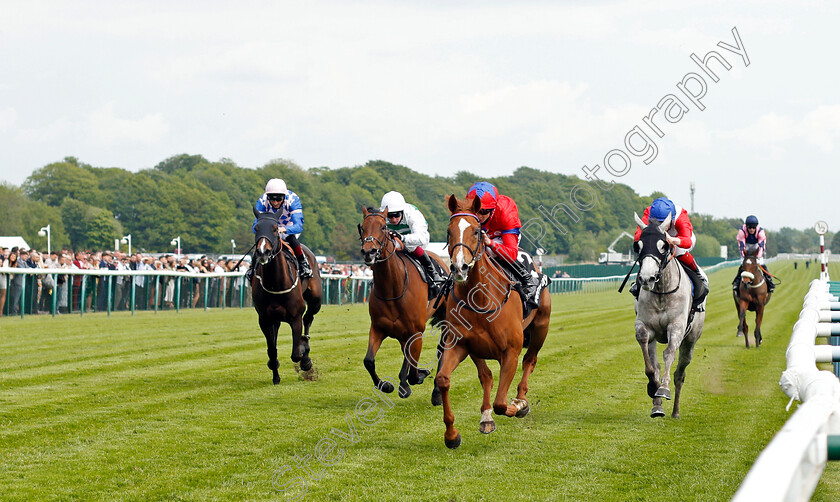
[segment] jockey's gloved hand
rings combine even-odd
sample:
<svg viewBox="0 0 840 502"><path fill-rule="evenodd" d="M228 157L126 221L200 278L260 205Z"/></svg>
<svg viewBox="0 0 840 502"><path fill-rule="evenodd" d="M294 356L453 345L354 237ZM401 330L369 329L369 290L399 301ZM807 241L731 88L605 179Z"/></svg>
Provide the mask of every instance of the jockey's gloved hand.
<svg viewBox="0 0 840 502"><path fill-rule="evenodd" d="M669 243L674 246L679 247L681 242L679 238L669 235L666 236L666 237Z"/></svg>
<svg viewBox="0 0 840 502"><path fill-rule="evenodd" d="M395 231L391 230L390 229L389 233L391 237L392 238L401 240L402 235Z"/></svg>

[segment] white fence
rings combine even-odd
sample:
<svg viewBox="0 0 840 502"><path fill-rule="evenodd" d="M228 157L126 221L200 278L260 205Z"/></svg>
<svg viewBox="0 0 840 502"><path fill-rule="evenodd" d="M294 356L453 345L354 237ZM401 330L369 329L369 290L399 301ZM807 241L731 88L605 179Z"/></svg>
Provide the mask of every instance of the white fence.
<svg viewBox="0 0 840 502"><path fill-rule="evenodd" d="M797 323L793 326L793 333L786 353L787 367L782 376L779 384L792 401L799 400L803 403L759 456L733 498L734 502L808 501L815 489L828 459L828 436L840 433L840 382L833 372L817 370L816 363L838 361L834 358L835 348L823 345L815 346L815 338L840 334L839 325L829 324L840 317L831 313L840 307L836 297L830 294L828 280L818 280L812 282Z"/></svg>

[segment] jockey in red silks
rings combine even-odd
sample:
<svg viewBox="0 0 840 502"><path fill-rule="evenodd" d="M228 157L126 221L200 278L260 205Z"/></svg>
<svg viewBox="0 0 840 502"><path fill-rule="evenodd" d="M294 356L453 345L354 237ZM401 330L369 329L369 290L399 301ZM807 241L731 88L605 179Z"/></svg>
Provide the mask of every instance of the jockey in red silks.
<svg viewBox="0 0 840 502"><path fill-rule="evenodd" d="M746 245L750 244L758 246L758 251L756 255L757 261L762 268L768 287L768 292L772 293L775 287L772 277L767 269L765 265L764 255L766 250L766 235L764 229L758 226L758 220L756 216L751 215L746 218L744 223L738 233L737 238L740 254L743 260L745 252ZM739 266L738 272L733 282L733 289L737 291L741 278L742 266Z"/></svg>
<svg viewBox="0 0 840 502"><path fill-rule="evenodd" d="M696 310L703 302L708 292L708 279L693 257L690 252L696 242L696 238L687 210L677 206L669 199L664 196L653 201L650 207L646 208L641 219L644 223L648 223L652 220L658 223L665 221L671 215L671 222L666 234L669 243L675 246L675 257L684 266L694 286L694 298L692 307ZM638 299L639 286L637 281L630 288L631 293ZM639 241L642 231L641 227L637 227L634 238L634 243Z"/></svg>
<svg viewBox="0 0 840 502"><path fill-rule="evenodd" d="M539 285L539 278L534 276L521 264L517 260L519 249L520 231L521 225L516 204L510 197L499 194L495 186L485 180L476 183L468 190L467 199L477 198L481 199L481 208L478 212L477 216L484 233L484 243L490 256L500 258L496 261L512 273L521 286L523 295L527 303L534 308L539 307L536 291Z"/></svg>

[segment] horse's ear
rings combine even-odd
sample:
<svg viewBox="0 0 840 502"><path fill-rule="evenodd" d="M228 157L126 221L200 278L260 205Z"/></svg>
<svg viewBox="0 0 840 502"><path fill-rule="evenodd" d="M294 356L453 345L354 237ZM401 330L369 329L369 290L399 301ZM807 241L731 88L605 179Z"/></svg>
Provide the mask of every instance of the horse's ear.
<svg viewBox="0 0 840 502"><path fill-rule="evenodd" d="M369 215L370 214L366 205L363 204L362 210L363 214L365 217Z"/></svg>
<svg viewBox="0 0 840 502"><path fill-rule="evenodd" d="M447 203L448 201L448 207L450 211L450 212L454 214L457 210L457 200L456 195L452 194L448 197Z"/></svg>
<svg viewBox="0 0 840 502"><path fill-rule="evenodd" d="M474 197L472 201L472 210L475 214L476 213L481 209L481 199L477 197Z"/></svg>
<svg viewBox="0 0 840 502"><path fill-rule="evenodd" d="M665 233L668 229L670 227L671 219L671 214L669 213L665 220L658 227L660 232Z"/></svg>
<svg viewBox="0 0 840 502"><path fill-rule="evenodd" d="M388 208L387 206L386 206L382 208L381 213L385 215L387 218Z"/></svg>
<svg viewBox="0 0 840 502"><path fill-rule="evenodd" d="M252 206L252 209L255 217L259 217L259 213L260 214L257 210L255 206Z"/></svg>
<svg viewBox="0 0 840 502"><path fill-rule="evenodd" d="M634 218L637 224L640 228L644 228L647 226L646 225L638 215L635 211L634 214Z"/></svg>

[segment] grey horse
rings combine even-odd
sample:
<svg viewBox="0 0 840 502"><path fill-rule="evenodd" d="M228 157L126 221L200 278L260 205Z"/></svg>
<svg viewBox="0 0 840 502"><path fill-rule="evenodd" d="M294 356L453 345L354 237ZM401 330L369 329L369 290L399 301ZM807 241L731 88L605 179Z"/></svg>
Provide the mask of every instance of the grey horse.
<svg viewBox="0 0 840 502"><path fill-rule="evenodd" d="M640 239L637 243L640 263L639 281L641 290L635 304L636 315L635 328L636 338L642 350L645 363L645 373L649 380L647 387L648 395L654 400L650 417L661 417L665 415L661 398L671 399L670 382L671 366L679 348L679 360L674 374L675 390L672 417L679 418L679 402L682 385L685 379L685 371L692 358L694 347L701 334L705 318L705 300L694 314L688 326L692 302L692 285L687 273L674 257L674 246L668 242L665 232L671 222L671 214L663 223L653 220L647 225L634 213L636 222L642 230ZM657 357L657 342L666 345L663 354L664 372L660 373L660 366Z"/></svg>

